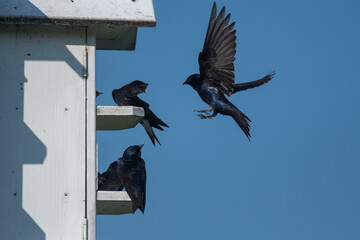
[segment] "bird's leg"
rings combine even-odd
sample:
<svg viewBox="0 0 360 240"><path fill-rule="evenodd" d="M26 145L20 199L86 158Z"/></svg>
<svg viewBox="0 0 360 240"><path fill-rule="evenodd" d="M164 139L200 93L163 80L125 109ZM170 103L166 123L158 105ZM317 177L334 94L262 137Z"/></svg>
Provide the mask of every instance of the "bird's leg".
<svg viewBox="0 0 360 240"><path fill-rule="evenodd" d="M214 111L212 115L206 115L200 114L196 115L198 116L202 119L211 119L217 115L219 113L216 111Z"/></svg>
<svg viewBox="0 0 360 240"><path fill-rule="evenodd" d="M205 110L193 110L196 112L202 112L208 114L210 113L207 113L213 111L213 107L211 106L210 105L209 109ZM199 115L201 115L200 113Z"/></svg>

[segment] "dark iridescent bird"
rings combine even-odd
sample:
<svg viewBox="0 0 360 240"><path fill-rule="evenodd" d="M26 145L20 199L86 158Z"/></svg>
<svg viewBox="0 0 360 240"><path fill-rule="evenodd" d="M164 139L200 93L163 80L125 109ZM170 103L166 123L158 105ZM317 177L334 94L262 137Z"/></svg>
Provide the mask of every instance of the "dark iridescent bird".
<svg viewBox="0 0 360 240"><path fill-rule="evenodd" d="M225 18L225 8L224 6L216 18L217 12L216 2L214 2L204 44L203 49L198 58L200 69L200 74L191 74L183 84L187 84L193 87L198 93L202 100L210 106L208 110L194 110L197 112L202 112L208 115L198 114L201 119L210 119L214 117L219 113L232 117L243 131L250 141L250 124L251 120L226 98L225 95L229 96L233 93L251 88L257 87L271 80L275 73L273 72L267 75L263 78L256 81L245 83L235 84L234 64L236 49L236 30L233 30L235 22L228 25L230 18L230 13ZM214 111L211 115L208 112Z"/></svg>
<svg viewBox="0 0 360 240"><path fill-rule="evenodd" d="M96 97L102 94L104 93L96 91Z"/></svg>
<svg viewBox="0 0 360 240"><path fill-rule="evenodd" d="M120 106L132 106L143 107L145 114L144 118L140 122L145 129L153 144L155 147L155 140L161 145L159 141L154 132L152 127L156 128L162 131L165 130L161 127L170 127L161 120L151 111L149 107L150 105L144 101L140 99L137 95L141 93L145 92L146 88L147 88L148 84L138 80L136 80L118 89L113 89L112 94L113 98L116 104Z"/></svg>
<svg viewBox="0 0 360 240"><path fill-rule="evenodd" d="M139 208L143 214L145 209L146 191L146 174L145 163L141 156L141 149L143 145L131 146L126 149L122 157L118 159L117 163L118 167L117 168L121 183L124 187L132 201L132 214Z"/></svg>
<svg viewBox="0 0 360 240"><path fill-rule="evenodd" d="M120 179L118 171L118 161L116 161L111 163L106 172L102 173L103 174L98 173L98 190L105 191L119 191L123 190L123 187L120 181Z"/></svg>

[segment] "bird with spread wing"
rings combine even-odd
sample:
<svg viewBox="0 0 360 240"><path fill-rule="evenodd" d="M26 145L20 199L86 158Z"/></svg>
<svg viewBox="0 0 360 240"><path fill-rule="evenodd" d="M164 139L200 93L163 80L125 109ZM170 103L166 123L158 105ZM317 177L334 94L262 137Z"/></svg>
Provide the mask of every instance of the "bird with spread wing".
<svg viewBox="0 0 360 240"><path fill-rule="evenodd" d="M275 71L258 80L245 83L235 84L234 64L236 49L236 30L233 30L235 22L228 25L230 20L230 13L225 18L225 8L224 6L217 17L217 4L214 2L204 44L203 49L198 58L200 69L200 74L191 74L183 84L187 84L193 87L198 93L201 99L210 106L208 110L194 110L198 112L206 113L197 115L202 119L210 119L216 116L218 113L231 116L243 131L250 141L250 124L251 120L225 97L225 95L229 96L236 92L259 86L270 81L274 77ZM210 112L214 111L210 116Z"/></svg>

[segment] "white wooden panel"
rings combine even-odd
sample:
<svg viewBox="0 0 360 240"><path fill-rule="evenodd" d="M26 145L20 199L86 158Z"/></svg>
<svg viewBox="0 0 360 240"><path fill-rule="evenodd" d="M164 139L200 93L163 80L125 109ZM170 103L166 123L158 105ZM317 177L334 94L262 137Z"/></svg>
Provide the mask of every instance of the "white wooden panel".
<svg viewBox="0 0 360 240"><path fill-rule="evenodd" d="M0 192L1 210L0 239L82 239L82 224L85 212L85 82L82 77L85 34L84 28L26 26L11 26L1 25L0 38L0 79L1 98L0 105L1 110L0 121L0 148L1 154L0 169L4 184Z"/></svg>
<svg viewBox="0 0 360 240"><path fill-rule="evenodd" d="M15 26L9 27L2 26L0 33L0 110L0 150L1 154L0 165L0 175L3 182L0 193L0 223L0 239L20 239L23 234L31 233L29 239L45 239L45 233L22 208L22 181L23 183L22 168L23 164L42 164L47 153L46 147L27 125L23 121L24 82L26 82L24 75L24 60L28 54L17 51L18 46L17 37Z"/></svg>
<svg viewBox="0 0 360 240"><path fill-rule="evenodd" d="M121 214L132 213L132 203L130 198L126 191L98 191L97 194L97 214L100 215L117 215Z"/></svg>
<svg viewBox="0 0 360 240"><path fill-rule="evenodd" d="M54 24L77 25L87 26L90 25L108 25L145 26L155 26L155 18L152 0L69 0L65 1L53 0L16 0L6 1L0 1L0 22L9 23L15 23Z"/></svg>
<svg viewBox="0 0 360 240"><path fill-rule="evenodd" d="M87 147L86 154L87 180L86 184L87 192L87 202L86 207L88 223L88 240L96 240L96 197L97 177L96 134L96 102L95 77L96 71L95 67L96 35L94 31L88 30L87 33L87 41L88 63L88 76L86 82L86 94L87 100L86 123L87 134L86 141Z"/></svg>

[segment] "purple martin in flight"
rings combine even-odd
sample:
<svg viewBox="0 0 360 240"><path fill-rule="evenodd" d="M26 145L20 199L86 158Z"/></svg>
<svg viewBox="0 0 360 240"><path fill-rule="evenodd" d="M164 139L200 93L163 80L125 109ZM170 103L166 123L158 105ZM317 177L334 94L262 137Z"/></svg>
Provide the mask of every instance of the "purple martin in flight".
<svg viewBox="0 0 360 240"><path fill-rule="evenodd" d="M144 101L140 99L137 95L141 93L145 92L146 88L147 88L148 84L138 80L136 80L118 89L113 89L112 94L113 98L116 104L120 106L135 106L144 108L145 116L140 122L144 128L151 140L155 147L155 140L161 145L153 130L153 127L163 131L163 127L170 127L161 120L151 111L149 107L150 105Z"/></svg>
<svg viewBox="0 0 360 240"><path fill-rule="evenodd" d="M196 110L196 112L202 112L208 115L198 114L201 119L210 119L214 117L219 113L232 117L243 131L250 141L250 124L251 120L225 97L225 95L229 96L233 93L251 88L257 87L271 80L275 73L273 72L267 75L263 78L256 81L245 83L235 84L234 64L236 49L236 30L233 30L235 22L228 25L230 18L230 13L225 18L225 8L224 6L216 18L217 12L216 2L214 2L207 31L203 48L199 55L198 60L200 68L200 74L191 74L183 84L187 84L193 87L198 93L202 100L210 106L208 110ZM211 115L208 112L214 111Z"/></svg>
<svg viewBox="0 0 360 240"><path fill-rule="evenodd" d="M132 201L132 213L134 214L137 209L140 209L143 214L145 209L146 191L146 174L145 163L141 156L141 149L143 145L131 146L126 149L122 157L117 160L117 169L121 184L124 187Z"/></svg>

